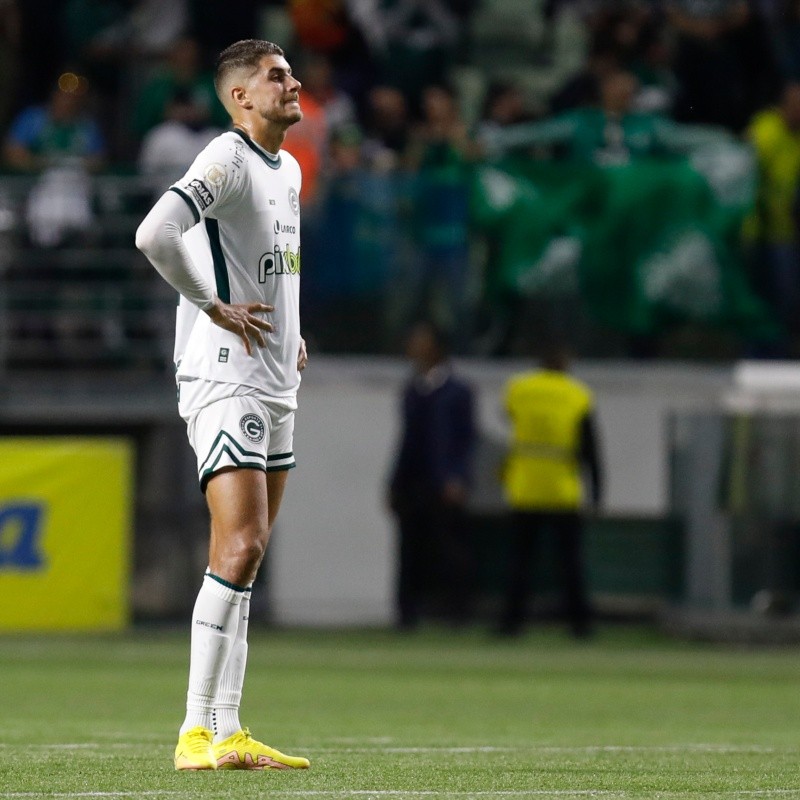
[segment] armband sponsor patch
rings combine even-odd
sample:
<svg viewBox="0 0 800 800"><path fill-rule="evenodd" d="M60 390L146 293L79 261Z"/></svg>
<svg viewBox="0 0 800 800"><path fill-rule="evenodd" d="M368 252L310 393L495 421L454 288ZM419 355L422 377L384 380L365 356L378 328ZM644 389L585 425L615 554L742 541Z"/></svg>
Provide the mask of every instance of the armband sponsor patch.
<svg viewBox="0 0 800 800"><path fill-rule="evenodd" d="M201 210L208 208L214 202L214 196L206 184L201 179L192 179L186 187L193 196Z"/></svg>

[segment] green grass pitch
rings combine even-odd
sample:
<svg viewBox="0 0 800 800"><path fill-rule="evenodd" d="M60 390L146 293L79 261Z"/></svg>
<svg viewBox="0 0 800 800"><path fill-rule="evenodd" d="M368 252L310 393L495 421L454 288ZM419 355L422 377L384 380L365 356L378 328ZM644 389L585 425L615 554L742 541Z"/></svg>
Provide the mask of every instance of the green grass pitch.
<svg viewBox="0 0 800 800"><path fill-rule="evenodd" d="M149 798L171 800L289 798L382 800L498 798L608 798L633 799L800 798L800 648L749 650L676 642L648 630L607 627L591 642L575 643L556 627L535 631L516 641L498 640L481 631L452 632L431 628L409 636L377 631L327 632L253 631L242 721L270 745L312 758L311 771L174 773L171 758L182 713L187 667L188 633L141 629L121 636L51 637L7 636L0 638L0 798Z"/></svg>

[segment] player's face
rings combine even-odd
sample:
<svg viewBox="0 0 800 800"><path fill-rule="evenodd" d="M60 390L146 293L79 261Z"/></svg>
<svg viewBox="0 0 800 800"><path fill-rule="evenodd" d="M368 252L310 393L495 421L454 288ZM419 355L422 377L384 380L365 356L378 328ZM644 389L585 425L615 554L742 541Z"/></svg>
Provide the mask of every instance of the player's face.
<svg viewBox="0 0 800 800"><path fill-rule="evenodd" d="M263 58L258 69L251 79L248 92L253 103L253 107L265 120L284 125L292 125L303 117L299 101L299 91L302 85L292 74L291 68L283 56L271 55Z"/></svg>

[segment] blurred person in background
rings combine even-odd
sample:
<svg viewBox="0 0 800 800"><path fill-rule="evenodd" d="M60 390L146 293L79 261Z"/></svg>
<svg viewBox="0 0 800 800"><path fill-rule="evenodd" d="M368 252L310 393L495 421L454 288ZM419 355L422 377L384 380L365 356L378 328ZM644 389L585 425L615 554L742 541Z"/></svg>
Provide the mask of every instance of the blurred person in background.
<svg viewBox="0 0 800 800"><path fill-rule="evenodd" d="M600 99L600 87L606 76L613 72L627 70L633 72L639 80L640 86L634 105L639 110L667 110L671 102L666 90L674 81L671 71L670 54L664 35L664 28L661 16L654 7L635 2L616 2L583 5L584 24L589 42L587 60L584 67L560 86L550 99L550 112L559 113L570 108L597 104Z"/></svg>
<svg viewBox="0 0 800 800"><path fill-rule="evenodd" d="M800 183L800 83L793 82L786 85L782 93L779 105L757 113L748 127L747 136L755 151L759 173L758 191L754 212L746 222L746 231L754 245L753 262L754 282L790 333L797 333L799 327L797 318L800 307L800 245L797 226Z"/></svg>
<svg viewBox="0 0 800 800"><path fill-rule="evenodd" d="M329 136L339 129L352 126L357 120L357 111L355 103L349 94L337 85L335 73L330 60L327 56L311 52L306 55L302 62L305 95L311 97L322 110L325 116L326 129Z"/></svg>
<svg viewBox="0 0 800 800"><path fill-rule="evenodd" d="M598 107L578 108L541 121L509 126L503 129L488 132L481 143L489 154L522 147L551 147L554 153L576 161L604 166L627 164L640 158L691 152L696 148L731 139L731 135L720 128L679 124L660 114L636 111L634 107L639 85L637 79L629 70L613 70L603 77L600 84L600 102Z"/></svg>
<svg viewBox="0 0 800 800"><path fill-rule="evenodd" d="M469 0L368 0L351 2L352 12L369 46L378 85L392 86L402 92L414 110L420 105L424 88L432 83L440 83L444 81L462 37L464 21L470 10Z"/></svg>
<svg viewBox="0 0 800 800"><path fill-rule="evenodd" d="M114 154L127 159L135 152L135 143L131 141L130 118L130 99L149 73L152 61L168 56L172 47L189 26L189 0L66 0L61 6L61 17L66 47L66 58L77 64L87 75L102 101L107 134ZM138 140L145 131L135 131Z"/></svg>
<svg viewBox="0 0 800 800"><path fill-rule="evenodd" d="M549 531L554 538L571 630L576 637L585 637L591 633L591 611L587 589L583 553L584 469L588 471L591 507L598 509L602 499L602 473L594 414L594 399L590 388L568 374L569 357L565 348L551 345L541 357L541 370L515 374L506 385L504 403L511 425L511 445L503 473L505 496L512 513L512 539L509 554L504 602L498 632L509 636L522 632L527 616L527 606L543 533Z"/></svg>
<svg viewBox="0 0 800 800"><path fill-rule="evenodd" d="M470 275L469 232L469 193L468 170L472 152L472 144L462 117L455 91L447 85L431 85L424 90L422 101L422 120L412 131L406 162L414 174L411 208L411 228L418 254L411 258L407 279L404 283L406 309L405 318L421 313L455 334L454 346L462 354L467 348L471 334L468 310L468 283Z"/></svg>
<svg viewBox="0 0 800 800"><path fill-rule="evenodd" d="M65 71L59 78L46 103L33 105L24 109L14 118L6 135L4 153L6 164L13 169L25 172L40 172L50 167L67 164L76 165L88 171L96 171L103 165L105 148L101 129L89 105L89 85L84 77Z"/></svg>
<svg viewBox="0 0 800 800"><path fill-rule="evenodd" d="M365 114L365 131L364 154L370 168L378 172L390 172L398 169L402 165L409 144L411 127L410 114L406 98L400 90L387 86L376 86L369 92Z"/></svg>
<svg viewBox="0 0 800 800"><path fill-rule="evenodd" d="M671 39L665 27L653 25L647 32L642 41L639 51L629 64L630 69L636 76L641 86L635 101L636 110L671 115L678 90L678 85L674 69L674 55Z"/></svg>
<svg viewBox="0 0 800 800"><path fill-rule="evenodd" d="M61 40L65 57L82 68L103 97L119 90L122 61L129 57L126 32L126 20L128 12L128 3L123 0L65 0L60 10Z"/></svg>
<svg viewBox="0 0 800 800"><path fill-rule="evenodd" d="M87 232L92 224L91 195L88 175L105 165L105 142L98 123L89 108L89 87L86 78L64 71L46 103L25 108L13 121L5 139L3 151L6 166L16 171L34 173L40 176L28 199L26 213L30 238L37 245L48 247L60 245L68 235Z"/></svg>
<svg viewBox="0 0 800 800"><path fill-rule="evenodd" d="M598 43L593 43L591 47L584 67L565 82L550 98L549 103L550 111L554 114L560 114L571 109L599 105L601 94L601 86L608 76L622 69L618 55L612 50Z"/></svg>
<svg viewBox="0 0 800 800"><path fill-rule="evenodd" d="M325 165L320 183L316 211L310 222L304 217L304 253L314 265L314 281L303 282L302 301L306 323L305 331L317 345L327 352L385 352L389 349L390 329L386 311L390 277L396 272L395 265L400 247L401 233L397 223L400 194L398 176L375 171L369 168L363 149L364 137L358 125L340 126L332 131Z"/></svg>
<svg viewBox="0 0 800 800"><path fill-rule="evenodd" d="M503 128L507 126L529 121L533 118L526 105L524 94L518 84L513 82L499 80L489 83L484 94L483 106L475 128L474 136L479 139L485 134L490 135L494 130Z"/></svg>
<svg viewBox="0 0 800 800"><path fill-rule="evenodd" d="M303 180L300 197L307 217L317 211L318 189L327 151L329 131L325 109L318 99L304 93L303 119L288 132L283 148L296 158L302 170Z"/></svg>
<svg viewBox="0 0 800 800"><path fill-rule="evenodd" d="M133 114L133 127L135 135L140 138L157 125L166 120L168 107L177 92L181 92L190 97L193 105L203 109L206 117L213 126L223 129L228 128L229 120L215 93L213 75L204 67L199 43L193 38L185 37L178 40L169 50L163 62L158 65L151 78L147 81L136 99Z"/></svg>
<svg viewBox="0 0 800 800"><path fill-rule="evenodd" d="M800 81L800 0L775 0L769 20L771 42L781 76L784 80L793 81Z"/></svg>
<svg viewBox="0 0 800 800"><path fill-rule="evenodd" d="M678 121L721 125L739 133L745 127L755 109L761 105L764 97L773 96L777 78L775 56L770 45L767 27L763 18L749 0L668 0L665 7L667 19L676 39L674 68L678 85L675 114Z"/></svg>
<svg viewBox="0 0 800 800"><path fill-rule="evenodd" d="M294 31L295 44L305 52L321 56L328 60L336 76L336 83L360 105L366 93L373 84L375 72L369 40L374 32L373 21L378 12L377 3L367 0L288 0L287 7Z"/></svg>
<svg viewBox="0 0 800 800"><path fill-rule="evenodd" d="M200 151L224 130L213 125L206 105L197 103L186 88L176 90L166 107L164 120L148 131L142 142L137 161L139 173L153 179L154 185L159 194L183 174Z"/></svg>
<svg viewBox="0 0 800 800"><path fill-rule="evenodd" d="M5 130L8 123L18 86L22 40L22 16L16 0L0 0L0 129Z"/></svg>
<svg viewBox="0 0 800 800"><path fill-rule="evenodd" d="M406 344L406 353L414 372L403 390L401 439L389 482L389 504L397 519L399 552L396 591L397 623L400 629L414 629L430 607L425 603L437 589L443 594L443 610L449 621L466 622L472 611L472 560L466 509L472 474L472 462L475 443L474 399L471 387L456 376L449 360L446 337L438 327L428 320L412 325Z"/></svg>
<svg viewBox="0 0 800 800"><path fill-rule="evenodd" d="M29 241L38 248L55 248L88 245L95 235L91 175L106 164L106 146L98 122L91 112L89 86L86 78L71 72L63 72L45 104L24 108L12 122L3 145L4 162L7 168L36 176L25 202L25 222ZM54 340L53 350L61 356L73 356L85 348L85 335L97 325L80 312L91 302L91 282L77 269L64 269L47 261L37 267L36 278L49 285L47 302L56 311L48 317L39 334ZM102 322L103 337L115 342L118 329L108 315ZM35 330L35 324L26 320L21 330Z"/></svg>

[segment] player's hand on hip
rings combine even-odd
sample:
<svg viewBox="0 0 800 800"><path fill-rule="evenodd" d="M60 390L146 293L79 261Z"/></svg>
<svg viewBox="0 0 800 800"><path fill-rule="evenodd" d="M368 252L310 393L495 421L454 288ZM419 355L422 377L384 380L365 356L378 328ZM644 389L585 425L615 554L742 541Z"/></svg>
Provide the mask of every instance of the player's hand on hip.
<svg viewBox="0 0 800 800"><path fill-rule="evenodd" d="M242 341L248 355L252 355L252 344L253 340L260 347L266 347L264 332L271 332L275 329L272 324L257 314L272 312L274 307L263 303L229 304L217 299L215 304L206 312L214 324L237 335Z"/></svg>
<svg viewBox="0 0 800 800"><path fill-rule="evenodd" d="M298 371L304 370L307 365L308 361L308 356L305 339L301 338L299 348L297 359L297 367Z"/></svg>

